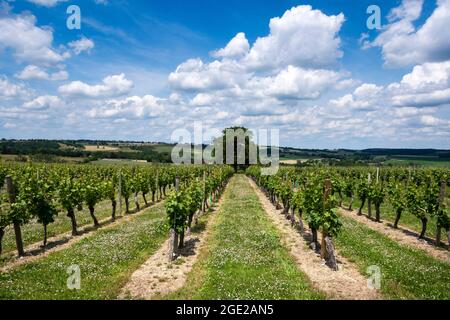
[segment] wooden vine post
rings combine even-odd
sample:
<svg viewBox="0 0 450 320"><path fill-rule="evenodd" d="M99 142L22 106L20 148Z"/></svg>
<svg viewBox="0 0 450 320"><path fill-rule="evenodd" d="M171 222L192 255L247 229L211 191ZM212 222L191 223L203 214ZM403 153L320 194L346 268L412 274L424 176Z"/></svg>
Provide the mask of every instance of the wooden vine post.
<svg viewBox="0 0 450 320"><path fill-rule="evenodd" d="M159 173L157 173L156 180L156 198L158 202L160 196L159 189Z"/></svg>
<svg viewBox="0 0 450 320"><path fill-rule="evenodd" d="M371 195L369 192L368 197L368 215L370 219L372 215L372 206ZM368 181L369 191L370 193L371 179L371 175L369 172L368 177Z"/></svg>
<svg viewBox="0 0 450 320"><path fill-rule="evenodd" d="M324 187L323 202L324 211L326 210L331 192L331 181L330 179L326 179L324 183ZM321 251L321 257L322 259L326 259L326 250L325 239L327 235L326 230L322 228L322 232Z"/></svg>
<svg viewBox="0 0 450 320"><path fill-rule="evenodd" d="M176 231L176 211L174 214L174 219L173 217L174 222L172 227L170 230L169 251L168 255L169 261L173 261L174 260L176 256L175 251L178 246L178 235ZM176 177L175 182L175 189L178 194L179 191L179 184L180 180L179 177Z"/></svg>
<svg viewBox="0 0 450 320"><path fill-rule="evenodd" d="M21 230L20 221L17 220L17 218L13 218L13 223L15 235L17 251L19 256L24 256L24 251L22 237ZM12 178L11 176L7 176L5 180L6 180L6 184L7 192L9 196L9 200L11 206L12 205L16 202L16 196Z"/></svg>
<svg viewBox="0 0 450 320"><path fill-rule="evenodd" d="M203 193L202 204L202 208L201 206L202 213L205 213L206 209L206 199L205 201L206 195L206 171L204 171L203 174Z"/></svg>
<svg viewBox="0 0 450 320"><path fill-rule="evenodd" d="M338 271L338 266L333 242L331 237L323 227L322 228L321 252L321 258L326 260L328 266L330 266L334 271ZM328 210L331 192L332 192L332 183L330 179L326 179L324 185L324 190L323 201L324 211Z"/></svg>
<svg viewBox="0 0 450 320"><path fill-rule="evenodd" d="M122 173L120 169L119 172L119 176L118 187L118 191L119 209L119 215L122 216Z"/></svg>
<svg viewBox="0 0 450 320"><path fill-rule="evenodd" d="M443 180L442 179L440 186L439 202L439 206L441 209L445 198L446 190L446 182ZM439 246L441 241L441 232L442 226L438 223L437 222L436 235L436 245ZM447 230L447 235L449 239L449 243L450 241L450 231Z"/></svg>

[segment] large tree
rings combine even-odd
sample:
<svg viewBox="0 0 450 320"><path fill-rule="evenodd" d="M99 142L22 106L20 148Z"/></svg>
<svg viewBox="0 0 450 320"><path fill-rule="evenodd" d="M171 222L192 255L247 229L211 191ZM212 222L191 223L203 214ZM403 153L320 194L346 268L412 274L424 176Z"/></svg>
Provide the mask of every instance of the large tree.
<svg viewBox="0 0 450 320"><path fill-rule="evenodd" d="M257 147L253 141L253 134L248 128L237 126L234 127L226 128L222 131L222 136L215 139L214 144L220 148L220 144L222 144L223 156L223 163L229 164L233 166L235 173L240 169L246 169L249 165L257 163Z"/></svg>

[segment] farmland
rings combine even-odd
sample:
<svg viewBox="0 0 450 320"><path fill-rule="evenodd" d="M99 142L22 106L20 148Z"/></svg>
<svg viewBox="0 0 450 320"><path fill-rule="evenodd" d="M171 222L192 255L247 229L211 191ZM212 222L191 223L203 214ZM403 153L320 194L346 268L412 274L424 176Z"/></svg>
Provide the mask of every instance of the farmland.
<svg viewBox="0 0 450 320"><path fill-rule="evenodd" d="M314 167L282 167L274 176L262 176L257 165L234 173L230 166L200 165L196 166L95 164L31 164L3 162L0 168L1 180L6 181L1 190L0 230L2 249L0 260L0 299L320 299L449 299L450 257L449 249L450 225L448 184L450 177L449 170L444 168ZM68 285L68 269L74 266L80 271L79 287L73 288ZM374 265L380 270L380 285L373 288L366 285Z"/></svg>

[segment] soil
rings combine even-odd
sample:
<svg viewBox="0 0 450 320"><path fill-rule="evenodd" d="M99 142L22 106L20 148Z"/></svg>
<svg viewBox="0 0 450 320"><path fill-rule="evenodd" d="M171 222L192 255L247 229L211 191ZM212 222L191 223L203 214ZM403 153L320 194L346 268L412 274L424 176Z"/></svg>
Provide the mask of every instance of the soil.
<svg viewBox="0 0 450 320"><path fill-rule="evenodd" d="M283 243L288 247L290 253L297 263L300 270L306 274L315 288L327 295L328 299L351 300L368 300L381 299L379 291L368 286L368 281L364 276L359 273L358 268L343 257L340 256L336 249L339 271L334 271L327 266L324 260L320 258L320 253L314 251L308 246L310 242L311 234L306 225L303 237L296 228L292 227L290 223L281 212L283 210L277 210L255 183L250 179L251 184L258 196L263 206L271 220L278 229L281 235ZM318 241L321 242L321 237L318 233Z"/></svg>
<svg viewBox="0 0 450 320"><path fill-rule="evenodd" d="M155 253L138 269L132 274L128 282L122 289L118 299L140 299L149 300L156 299L176 291L182 287L185 283L188 275L207 242L208 235L212 227L215 223L217 215L214 213L219 211L223 200L223 195L219 200L217 206L212 208L208 214L207 222L204 229L194 234L194 233L186 237L185 247L177 251L178 255L177 259L173 261L168 260L169 243L170 239L166 240L159 250Z"/></svg>
<svg viewBox="0 0 450 320"><path fill-rule="evenodd" d="M393 228L392 223L384 221L379 223L371 219L364 215L357 215L357 210L349 211L345 209L340 209L339 212L344 216L355 220L365 225L370 228L379 232L387 236L393 240L404 245L417 249L424 250L428 255L450 264L450 251L436 246L431 239L418 239L419 234L418 233L403 226L399 226L397 230Z"/></svg>
<svg viewBox="0 0 450 320"><path fill-rule="evenodd" d="M56 252L63 250L71 246L92 234L96 230L110 228L130 220L143 213L149 208L160 204L156 203L143 208L142 210L136 213L123 216L118 216L115 221L112 221L110 217L99 221L101 227L94 227L90 225L79 228L77 236L72 236L71 231L49 238L47 244L44 248L41 241L30 245L25 248L25 256L19 257L17 256L13 258L0 268L0 272L6 272L18 266L37 260L50 254Z"/></svg>

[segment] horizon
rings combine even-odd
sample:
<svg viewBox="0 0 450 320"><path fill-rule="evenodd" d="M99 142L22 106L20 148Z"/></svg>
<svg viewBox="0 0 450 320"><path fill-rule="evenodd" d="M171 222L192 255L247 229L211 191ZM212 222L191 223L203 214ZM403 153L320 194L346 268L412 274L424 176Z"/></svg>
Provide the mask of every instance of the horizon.
<svg viewBox="0 0 450 320"><path fill-rule="evenodd" d="M158 141L142 140L112 140L86 139L57 139L35 138L14 139L0 138L0 142L5 141L59 141L82 142L96 142L115 143L119 143L154 144L177 145L177 143L173 142ZM343 151L347 150L352 151L380 150L414 150L421 151L425 150L442 151L450 151L450 149L440 148L399 148L377 147L371 147L362 149L336 148L302 148L285 145L279 146L280 149L310 150L329 151ZM269 145L261 145L257 144L258 147L272 147ZM191 146L195 146L198 144L191 143L190 142ZM205 146L210 145L210 144L203 143L202 145Z"/></svg>
<svg viewBox="0 0 450 320"><path fill-rule="evenodd" d="M6 139L64 140L145 141L171 143L171 133L180 128L192 129L194 121L200 121L206 129L240 125L257 129L279 129L280 144L292 148L328 150L403 149L450 150L450 30L444 26L450 21L450 0L425 1L421 0L379 1L380 25L374 29L368 29L370 0L350 4L348 0L330 1L244 1L211 2L193 1L125 1L85 0L79 2L81 29L68 29L68 9L71 3L64 0L39 0L15 1L0 0L0 48L0 135Z"/></svg>

